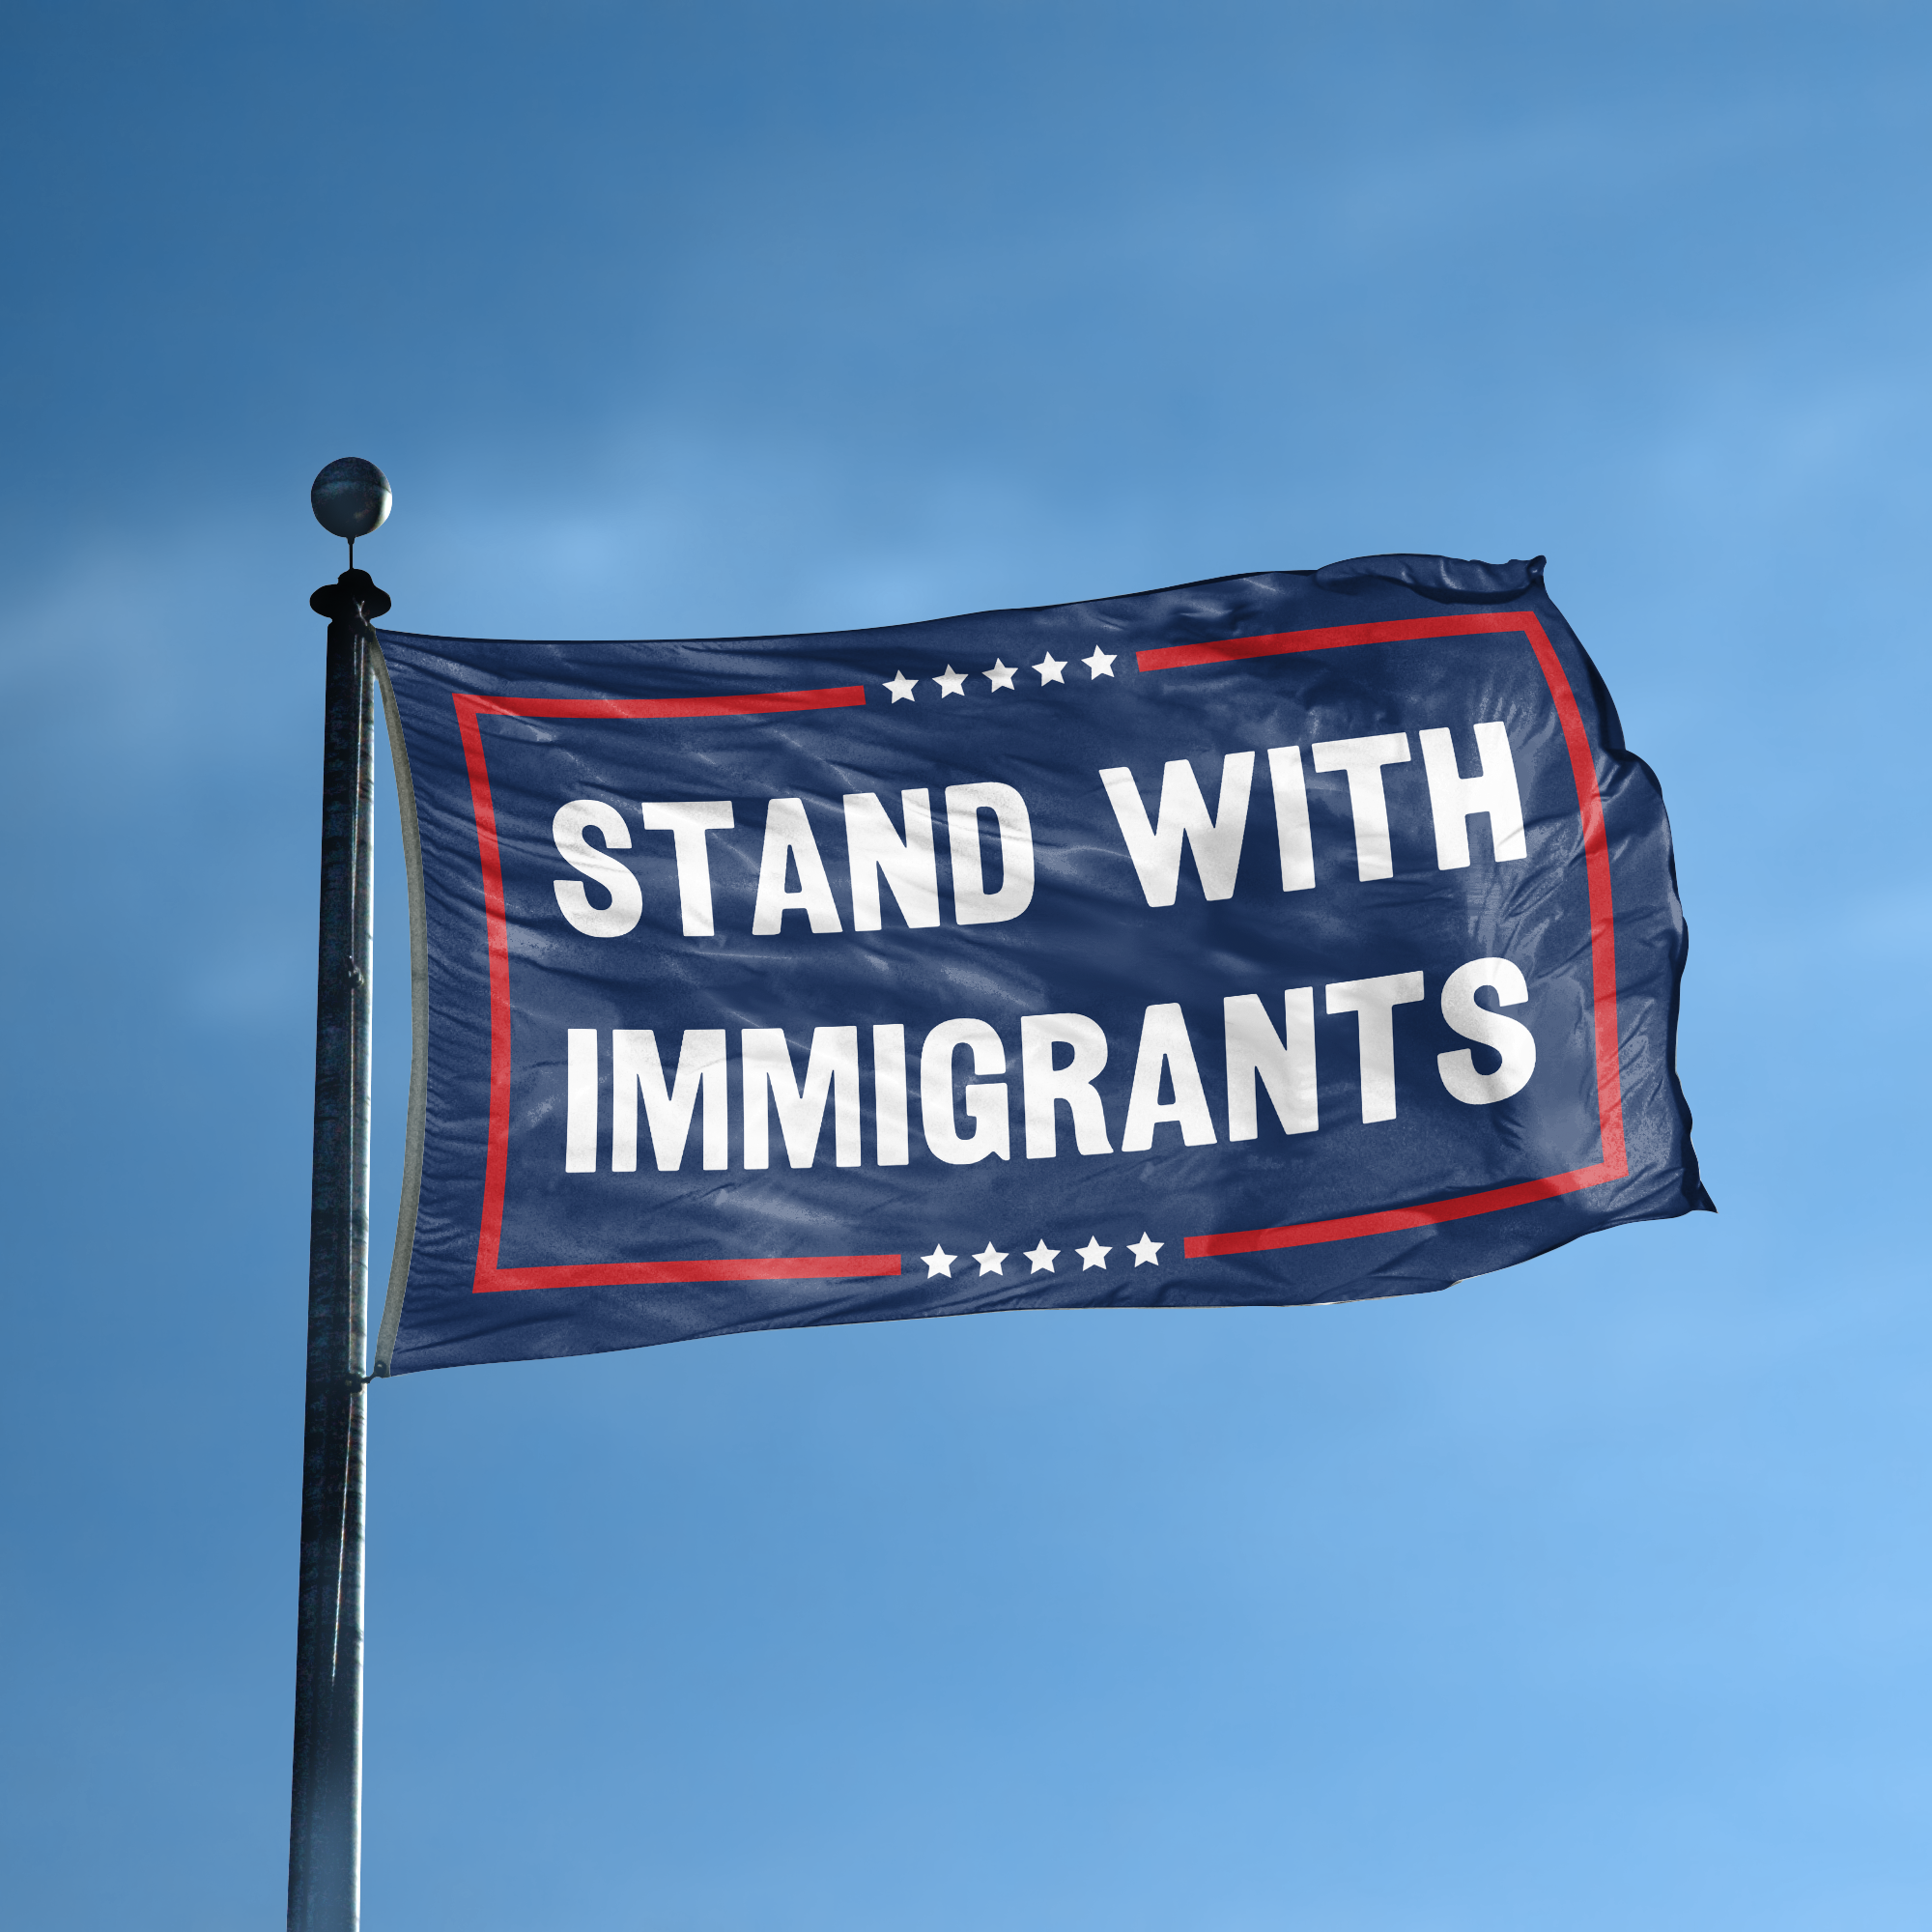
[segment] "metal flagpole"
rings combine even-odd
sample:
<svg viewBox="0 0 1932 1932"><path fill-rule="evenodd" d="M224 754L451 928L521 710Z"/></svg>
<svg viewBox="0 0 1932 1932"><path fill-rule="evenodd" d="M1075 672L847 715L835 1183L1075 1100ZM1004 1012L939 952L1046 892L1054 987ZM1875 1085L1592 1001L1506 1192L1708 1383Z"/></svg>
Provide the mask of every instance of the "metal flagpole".
<svg viewBox="0 0 1932 1932"><path fill-rule="evenodd" d="M362 1656L372 934L374 638L369 621L388 611L390 599L352 563L354 540L383 523L391 501L386 477L361 459L342 459L318 475L311 497L319 522L351 542L351 568L309 601L328 620L327 662L308 1336L288 1922L291 1932L355 1932L359 1917Z"/></svg>

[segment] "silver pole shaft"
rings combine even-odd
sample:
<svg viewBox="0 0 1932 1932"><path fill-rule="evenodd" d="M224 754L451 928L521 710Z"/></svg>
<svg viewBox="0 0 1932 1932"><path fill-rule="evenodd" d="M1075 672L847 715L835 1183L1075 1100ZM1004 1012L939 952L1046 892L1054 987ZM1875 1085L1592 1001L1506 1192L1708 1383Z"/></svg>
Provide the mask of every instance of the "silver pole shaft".
<svg viewBox="0 0 1932 1932"><path fill-rule="evenodd" d="M312 601L328 617L307 1366L289 1901L289 1932L357 1932L359 1910L363 1581L365 1508L365 1385L369 1163L373 816L373 686L368 617L386 611L389 602L362 573L353 570Z"/></svg>

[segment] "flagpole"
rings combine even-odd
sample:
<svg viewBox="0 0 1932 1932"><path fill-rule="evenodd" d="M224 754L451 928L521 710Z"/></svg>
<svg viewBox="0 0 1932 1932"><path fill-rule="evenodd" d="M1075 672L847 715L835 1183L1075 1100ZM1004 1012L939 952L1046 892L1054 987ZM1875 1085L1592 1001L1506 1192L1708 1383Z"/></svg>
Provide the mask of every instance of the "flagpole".
<svg viewBox="0 0 1932 1932"><path fill-rule="evenodd" d="M362 1660L372 938L374 618L388 611L390 599L353 564L353 539L376 527L388 513L389 488L375 466L346 458L318 476L312 498L319 521L351 541L352 568L311 596L311 608L327 618L309 1301L288 1921L290 1932L355 1932L359 1919Z"/></svg>

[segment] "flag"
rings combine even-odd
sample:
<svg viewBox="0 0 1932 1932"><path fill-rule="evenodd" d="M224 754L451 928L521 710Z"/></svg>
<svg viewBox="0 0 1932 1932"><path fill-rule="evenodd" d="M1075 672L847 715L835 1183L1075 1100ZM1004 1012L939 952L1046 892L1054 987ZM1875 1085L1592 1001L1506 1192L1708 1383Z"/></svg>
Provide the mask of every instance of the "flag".
<svg viewBox="0 0 1932 1932"><path fill-rule="evenodd" d="M1605 687L1543 587L1542 566L1397 554L1084 602L840 634L651 642L510 642L379 634L412 876L416 1049L402 1224L377 1359L380 1373L622 1349L746 1330L1007 1310L1324 1303L1440 1289L1612 1225L1706 1208L1672 1054L1686 940L1661 788L1624 741Z"/></svg>

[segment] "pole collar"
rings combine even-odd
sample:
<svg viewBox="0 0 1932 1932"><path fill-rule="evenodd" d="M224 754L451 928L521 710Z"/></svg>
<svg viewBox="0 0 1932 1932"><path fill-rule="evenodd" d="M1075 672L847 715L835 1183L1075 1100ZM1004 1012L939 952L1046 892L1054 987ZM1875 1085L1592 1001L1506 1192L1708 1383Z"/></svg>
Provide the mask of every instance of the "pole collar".
<svg viewBox="0 0 1932 1932"><path fill-rule="evenodd" d="M366 572L353 568L342 574L335 583L319 587L310 597L311 610L334 621L366 622L386 614L392 606L389 596L377 585Z"/></svg>

